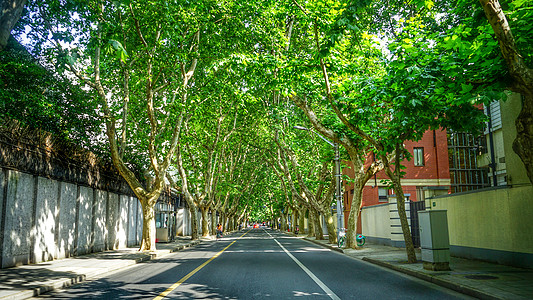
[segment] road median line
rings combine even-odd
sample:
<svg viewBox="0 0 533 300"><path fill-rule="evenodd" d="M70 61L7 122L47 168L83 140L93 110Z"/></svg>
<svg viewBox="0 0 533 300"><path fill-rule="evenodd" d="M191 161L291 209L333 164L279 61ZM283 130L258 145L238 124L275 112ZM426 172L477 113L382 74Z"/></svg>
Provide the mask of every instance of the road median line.
<svg viewBox="0 0 533 300"><path fill-rule="evenodd" d="M212 257L208 260L183 277L178 281L172 285L163 292L158 295L157 297L153 298L153 300L159 300L163 299L174 290L200 270L224 252L237 241L247 234L250 230L243 234L238 238L232 242L227 246Z"/></svg>

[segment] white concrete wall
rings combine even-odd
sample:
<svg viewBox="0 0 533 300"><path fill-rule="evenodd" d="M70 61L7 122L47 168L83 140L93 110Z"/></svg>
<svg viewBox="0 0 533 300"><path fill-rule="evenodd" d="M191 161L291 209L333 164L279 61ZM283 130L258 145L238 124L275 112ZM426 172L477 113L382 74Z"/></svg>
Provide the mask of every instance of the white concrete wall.
<svg viewBox="0 0 533 300"><path fill-rule="evenodd" d="M0 264L2 268L45 261L109 249L114 249L138 245L142 232L142 211L136 197L125 196L74 184L62 182L21 172L0 168ZM127 241L129 232L131 240Z"/></svg>
<svg viewBox="0 0 533 300"><path fill-rule="evenodd" d="M91 243L92 239L91 237L93 228L92 225L93 211L94 193L92 188L83 186L78 187L77 203L78 207L77 212L78 212L77 223L77 232L76 255L80 255L90 253L91 249Z"/></svg>
<svg viewBox="0 0 533 300"><path fill-rule="evenodd" d="M186 230L184 225L185 225L184 221L185 215L185 210L184 208L180 208L179 210L178 208L176 219L176 235L181 236L183 236Z"/></svg>
<svg viewBox="0 0 533 300"><path fill-rule="evenodd" d="M77 187L75 184L67 183L60 183L59 202L59 213L57 230L58 230L57 254L56 257L61 258L70 257L74 255L76 235L76 226L77 224L76 219L77 203L76 199L77 195Z"/></svg>
<svg viewBox="0 0 533 300"><path fill-rule="evenodd" d="M4 198L5 219L4 232L1 250L2 268L23 264L28 264L30 261L30 246L31 248L30 233L32 228L33 202L35 183L34 176L27 174L8 170L7 173L8 180L7 185L7 197Z"/></svg>
<svg viewBox="0 0 533 300"><path fill-rule="evenodd" d="M128 234L127 241L127 245L128 247L132 246L137 245L137 236L136 232L137 222L138 213L137 215L138 201L134 198L130 198L128 204L128 213L127 230Z"/></svg>
<svg viewBox="0 0 533 300"><path fill-rule="evenodd" d="M105 250L106 242L106 236L107 232L106 223L108 192L100 190L94 190L93 209L93 218L92 222L93 226L92 247L92 252L99 252Z"/></svg>
<svg viewBox="0 0 533 300"><path fill-rule="evenodd" d="M106 249L111 250L119 248L118 238L120 227L120 210L119 195L114 193L108 193L106 224L107 239L106 242Z"/></svg>
<svg viewBox="0 0 533 300"><path fill-rule="evenodd" d="M143 212L142 207L138 199L134 198L133 197L133 201L137 204L137 211L136 224L135 233L136 231L135 240L135 245L139 245L141 241L142 237L143 219Z"/></svg>
<svg viewBox="0 0 533 300"><path fill-rule="evenodd" d="M38 177L37 184L37 190L35 206L35 216L34 214L35 225L31 233L34 237L32 253L33 257L33 261L37 263L54 259L57 254L56 244L56 217L58 213L59 183L56 181L48 178Z"/></svg>
<svg viewBox="0 0 533 300"><path fill-rule="evenodd" d="M124 195L120 195L119 200L119 216L117 234L117 238L118 248L123 248L127 247L128 229L128 211L130 199L130 196Z"/></svg>

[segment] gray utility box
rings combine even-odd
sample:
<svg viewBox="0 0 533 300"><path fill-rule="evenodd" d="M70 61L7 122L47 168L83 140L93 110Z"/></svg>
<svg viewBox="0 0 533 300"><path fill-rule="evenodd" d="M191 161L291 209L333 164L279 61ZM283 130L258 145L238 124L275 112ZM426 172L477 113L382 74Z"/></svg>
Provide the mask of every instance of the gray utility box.
<svg viewBox="0 0 533 300"><path fill-rule="evenodd" d="M421 252L424 269L437 271L444 270L450 270L449 265L450 259L448 226L447 221L447 210L427 210L418 212L419 218L420 237L421 247Z"/></svg>

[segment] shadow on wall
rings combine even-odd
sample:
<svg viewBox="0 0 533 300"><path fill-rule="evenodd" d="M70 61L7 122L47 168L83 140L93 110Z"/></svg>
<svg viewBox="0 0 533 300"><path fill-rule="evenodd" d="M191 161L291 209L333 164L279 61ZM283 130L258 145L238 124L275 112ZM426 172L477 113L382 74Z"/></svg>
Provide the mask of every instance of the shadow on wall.
<svg viewBox="0 0 533 300"><path fill-rule="evenodd" d="M0 243L0 261L2 268L25 264L34 263L122 247L138 245L142 232L142 211L137 199L130 196L117 194L84 186L68 183L2 168L0 172L0 210L1 214Z"/></svg>

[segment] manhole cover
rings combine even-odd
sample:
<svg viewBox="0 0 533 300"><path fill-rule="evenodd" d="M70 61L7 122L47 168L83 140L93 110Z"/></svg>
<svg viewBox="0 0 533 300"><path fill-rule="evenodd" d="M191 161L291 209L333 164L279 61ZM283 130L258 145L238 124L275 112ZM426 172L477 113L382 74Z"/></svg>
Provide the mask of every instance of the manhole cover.
<svg viewBox="0 0 533 300"><path fill-rule="evenodd" d="M497 279L499 278L495 276L485 275L468 275L464 278L479 280L486 280Z"/></svg>

